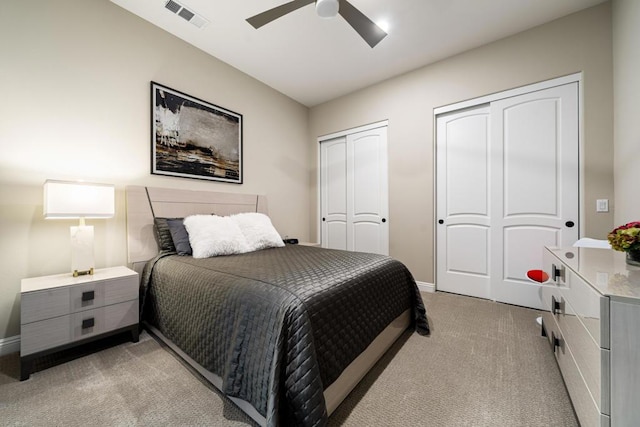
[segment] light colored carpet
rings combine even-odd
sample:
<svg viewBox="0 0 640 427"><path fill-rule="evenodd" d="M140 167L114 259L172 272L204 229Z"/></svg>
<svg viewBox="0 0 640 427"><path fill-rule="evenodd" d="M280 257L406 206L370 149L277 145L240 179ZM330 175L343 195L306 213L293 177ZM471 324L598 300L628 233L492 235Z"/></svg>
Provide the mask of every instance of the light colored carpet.
<svg viewBox="0 0 640 427"><path fill-rule="evenodd" d="M423 294L432 328L431 337L422 337L407 331L363 380L330 418L330 426L578 426L553 355L535 322L537 311L451 294ZM15 426L110 426L245 426L254 424L228 400L181 363L171 352L144 332L139 343L125 342L89 355L36 372L28 381L18 382L19 363L17 354L0 357L0 425Z"/></svg>

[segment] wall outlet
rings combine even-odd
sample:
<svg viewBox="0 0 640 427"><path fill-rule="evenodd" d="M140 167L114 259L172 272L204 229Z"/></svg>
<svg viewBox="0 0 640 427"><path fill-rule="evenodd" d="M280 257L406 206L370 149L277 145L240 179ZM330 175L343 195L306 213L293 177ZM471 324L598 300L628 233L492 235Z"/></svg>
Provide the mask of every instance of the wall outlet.
<svg viewBox="0 0 640 427"><path fill-rule="evenodd" d="M597 202L596 208L596 212L609 212L609 204L608 199L598 199Z"/></svg>

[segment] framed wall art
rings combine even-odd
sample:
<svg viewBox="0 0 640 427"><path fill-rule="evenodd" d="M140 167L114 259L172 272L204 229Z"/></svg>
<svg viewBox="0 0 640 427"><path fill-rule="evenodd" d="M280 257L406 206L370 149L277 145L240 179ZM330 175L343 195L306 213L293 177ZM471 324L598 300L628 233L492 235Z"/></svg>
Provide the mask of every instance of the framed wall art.
<svg viewBox="0 0 640 427"><path fill-rule="evenodd" d="M242 115L183 93L151 81L151 173L161 175L209 180L242 184L242 138L243 120Z"/></svg>

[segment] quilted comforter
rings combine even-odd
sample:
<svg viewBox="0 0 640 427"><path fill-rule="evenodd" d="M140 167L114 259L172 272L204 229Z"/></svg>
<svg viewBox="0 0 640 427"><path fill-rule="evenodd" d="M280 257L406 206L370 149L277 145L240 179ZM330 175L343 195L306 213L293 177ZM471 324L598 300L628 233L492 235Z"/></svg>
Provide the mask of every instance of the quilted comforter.
<svg viewBox="0 0 640 427"><path fill-rule="evenodd" d="M411 307L416 331L424 335L429 333L425 310L414 279L403 264L388 257L366 253L348 252L295 245L238 255L201 259L162 253L146 266L142 283L143 319L155 327L199 364L223 379L223 393L248 401L265 417L269 426L286 425L326 425L327 416L323 392L390 322Z"/></svg>

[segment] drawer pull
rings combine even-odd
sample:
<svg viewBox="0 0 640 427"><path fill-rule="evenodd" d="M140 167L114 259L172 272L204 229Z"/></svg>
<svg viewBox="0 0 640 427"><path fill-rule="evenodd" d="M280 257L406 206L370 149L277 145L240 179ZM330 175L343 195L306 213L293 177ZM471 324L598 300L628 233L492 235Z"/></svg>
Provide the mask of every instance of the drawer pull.
<svg viewBox="0 0 640 427"><path fill-rule="evenodd" d="M556 300L555 296L552 295L551 300L551 311L553 315L558 314L558 310L559 312L561 309L561 302Z"/></svg>
<svg viewBox="0 0 640 427"><path fill-rule="evenodd" d="M559 268L554 264L552 264L552 277L553 281L557 282L559 280L557 279L562 279L564 282L564 265Z"/></svg>
<svg viewBox="0 0 640 427"><path fill-rule="evenodd" d="M562 343L562 342L561 338L558 337L554 334L556 333L552 331L551 338L551 343L553 347L553 351L555 354L557 348L561 347Z"/></svg>
<svg viewBox="0 0 640 427"><path fill-rule="evenodd" d="M82 322L82 329L85 329L93 327L95 324L94 318L87 318L89 319L84 319Z"/></svg>
<svg viewBox="0 0 640 427"><path fill-rule="evenodd" d="M91 290L93 291L86 291L82 293L82 295L81 299L83 302L95 300L95 291Z"/></svg>

